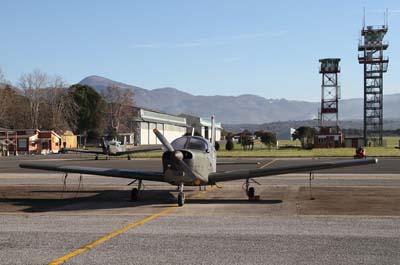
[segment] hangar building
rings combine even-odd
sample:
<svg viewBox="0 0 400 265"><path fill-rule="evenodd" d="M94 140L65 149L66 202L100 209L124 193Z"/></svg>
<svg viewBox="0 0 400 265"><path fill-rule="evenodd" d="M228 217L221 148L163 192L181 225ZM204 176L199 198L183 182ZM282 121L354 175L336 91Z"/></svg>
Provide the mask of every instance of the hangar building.
<svg viewBox="0 0 400 265"><path fill-rule="evenodd" d="M135 118L133 122L134 136L134 144L136 145L157 144L161 144L153 132L153 129L156 128L165 136L167 140L171 142L175 139L182 136L186 133L187 124L186 123L186 118L154 111L141 108L134 108L135 114Z"/></svg>
<svg viewBox="0 0 400 265"><path fill-rule="evenodd" d="M182 114L179 116L186 118L187 124L187 133L192 133L192 129L194 129L196 134L200 135L205 138L208 139L212 138L211 137L211 119L209 118L203 118L191 115L186 114ZM216 137L216 141L220 141L221 139L221 134L222 128L221 123L215 122Z"/></svg>

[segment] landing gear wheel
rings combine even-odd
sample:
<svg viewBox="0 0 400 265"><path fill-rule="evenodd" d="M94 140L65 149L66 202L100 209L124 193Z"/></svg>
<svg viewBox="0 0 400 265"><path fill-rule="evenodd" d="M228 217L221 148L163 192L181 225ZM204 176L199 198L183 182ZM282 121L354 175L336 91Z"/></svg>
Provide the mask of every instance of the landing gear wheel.
<svg viewBox="0 0 400 265"><path fill-rule="evenodd" d="M178 204L180 207L184 205L185 201L185 194L183 193L179 193L178 196Z"/></svg>
<svg viewBox="0 0 400 265"><path fill-rule="evenodd" d="M248 190L247 194L249 199L253 199L255 196L255 191L254 187L250 187Z"/></svg>
<svg viewBox="0 0 400 265"><path fill-rule="evenodd" d="M127 157L128 160L131 160L131 156L129 154Z"/></svg>
<svg viewBox="0 0 400 265"><path fill-rule="evenodd" d="M96 154L95 159L96 160L98 160L98 156Z"/></svg>
<svg viewBox="0 0 400 265"><path fill-rule="evenodd" d="M135 202L139 200L139 190L137 188L133 188L131 192L131 201L134 201Z"/></svg>

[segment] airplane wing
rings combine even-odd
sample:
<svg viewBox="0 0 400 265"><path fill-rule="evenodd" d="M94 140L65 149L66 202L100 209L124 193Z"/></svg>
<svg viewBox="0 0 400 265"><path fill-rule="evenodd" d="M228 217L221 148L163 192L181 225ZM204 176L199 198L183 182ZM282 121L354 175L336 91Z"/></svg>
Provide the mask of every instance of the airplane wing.
<svg viewBox="0 0 400 265"><path fill-rule="evenodd" d="M24 163L19 165L21 168L25 168L42 170L53 171L57 171L67 173L76 173L92 175L99 175L103 176L124 178L133 179L147 180L152 181L164 181L164 174L161 172L157 172L141 171L125 169L113 169L92 167L72 166L62 166L52 165L34 164Z"/></svg>
<svg viewBox="0 0 400 265"><path fill-rule="evenodd" d="M142 152L159 151L163 150L162 149L162 145L148 145L146 146L142 146L136 147L132 149L129 149L125 151L119 151L114 154L112 153L109 154L111 155L118 156L120 155L137 153Z"/></svg>
<svg viewBox="0 0 400 265"><path fill-rule="evenodd" d="M97 154L103 154L105 153L101 150L93 150L77 149L71 149L66 148L62 149L68 152L77 152L82 153Z"/></svg>
<svg viewBox="0 0 400 265"><path fill-rule="evenodd" d="M223 172L211 173L209 176L209 182L213 184L218 182L251 178L285 174L303 172L308 172L326 169L346 167L371 164L375 164L379 161L373 157L368 159L343 160L341 161L333 161L316 163L304 165L287 166L268 168L256 169L242 170L238 170Z"/></svg>
<svg viewBox="0 0 400 265"><path fill-rule="evenodd" d="M261 163L257 161L258 162L248 161L232 161L234 162L228 161L217 161L216 164L219 165L251 165L251 164L255 165L259 165Z"/></svg>

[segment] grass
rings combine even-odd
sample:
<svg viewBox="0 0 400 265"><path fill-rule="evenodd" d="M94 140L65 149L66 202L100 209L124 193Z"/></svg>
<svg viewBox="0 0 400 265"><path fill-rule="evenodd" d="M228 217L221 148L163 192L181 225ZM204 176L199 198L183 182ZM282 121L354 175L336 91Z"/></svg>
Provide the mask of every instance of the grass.
<svg viewBox="0 0 400 265"><path fill-rule="evenodd" d="M384 137L384 142L385 142L387 147L394 147L399 146L399 143L400 137Z"/></svg>

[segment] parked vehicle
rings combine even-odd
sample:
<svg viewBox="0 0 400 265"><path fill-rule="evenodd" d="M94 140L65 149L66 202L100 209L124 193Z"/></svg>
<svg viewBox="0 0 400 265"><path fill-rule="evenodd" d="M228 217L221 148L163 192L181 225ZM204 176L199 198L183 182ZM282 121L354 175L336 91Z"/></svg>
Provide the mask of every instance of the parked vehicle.
<svg viewBox="0 0 400 265"><path fill-rule="evenodd" d="M361 159L366 158L366 154L365 150L361 147L358 147L356 150L356 152L354 156L354 159Z"/></svg>

